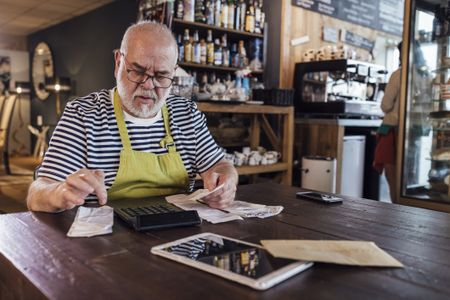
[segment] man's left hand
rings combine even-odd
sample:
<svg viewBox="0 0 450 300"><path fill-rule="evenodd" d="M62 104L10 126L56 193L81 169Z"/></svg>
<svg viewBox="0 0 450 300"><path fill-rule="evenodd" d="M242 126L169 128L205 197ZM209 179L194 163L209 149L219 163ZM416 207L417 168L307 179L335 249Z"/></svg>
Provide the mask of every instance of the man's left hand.
<svg viewBox="0 0 450 300"><path fill-rule="evenodd" d="M217 187L223 184L223 187L201 199L211 207L220 209L225 208L231 204L234 201L237 188L236 188L238 181L238 175L236 169L227 161L221 160L212 167L207 171L201 174L204 182L204 187L210 191L212 191Z"/></svg>

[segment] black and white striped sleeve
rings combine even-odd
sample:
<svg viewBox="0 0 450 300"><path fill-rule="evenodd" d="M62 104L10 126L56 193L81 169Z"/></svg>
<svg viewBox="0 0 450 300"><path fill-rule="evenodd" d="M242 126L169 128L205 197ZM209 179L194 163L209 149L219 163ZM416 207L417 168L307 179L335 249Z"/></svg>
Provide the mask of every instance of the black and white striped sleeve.
<svg viewBox="0 0 450 300"><path fill-rule="evenodd" d="M217 145L216 141L214 139L209 131L207 127L206 118L202 112L198 110L197 106L193 101L192 103L194 126L196 145L195 166L198 173L202 173L206 171L223 158L224 154L221 147Z"/></svg>
<svg viewBox="0 0 450 300"><path fill-rule="evenodd" d="M64 181L66 177L82 168L85 168L87 164L87 142L85 126L83 119L83 115L81 111L74 102L69 102L66 107L62 116L56 127L49 144L49 147L45 155L44 159L38 172L38 177L46 177L58 181Z"/></svg>

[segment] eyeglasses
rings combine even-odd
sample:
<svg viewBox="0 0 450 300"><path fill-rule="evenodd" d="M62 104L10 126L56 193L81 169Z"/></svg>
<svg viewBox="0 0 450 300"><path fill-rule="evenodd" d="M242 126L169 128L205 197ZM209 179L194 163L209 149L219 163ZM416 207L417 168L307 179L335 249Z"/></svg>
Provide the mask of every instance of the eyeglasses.
<svg viewBox="0 0 450 300"><path fill-rule="evenodd" d="M140 84L144 84L147 80L151 78L152 80L153 85L158 88L166 88L170 87L173 81L173 78L171 78L164 76L160 75L152 76L148 74L145 72L138 71L134 69L129 68L128 65L131 65L130 64L125 57L124 53L120 52L119 51L120 54L124 59L127 66L126 70L127 74L127 79L132 82L135 83Z"/></svg>

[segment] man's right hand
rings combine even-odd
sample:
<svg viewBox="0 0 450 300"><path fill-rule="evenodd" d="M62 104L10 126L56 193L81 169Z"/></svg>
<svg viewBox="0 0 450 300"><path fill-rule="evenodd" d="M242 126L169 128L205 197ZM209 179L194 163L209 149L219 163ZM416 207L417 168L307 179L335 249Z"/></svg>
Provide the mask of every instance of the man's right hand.
<svg viewBox="0 0 450 300"><path fill-rule="evenodd" d="M67 177L65 181L59 182L46 178L38 178L31 186L28 195L27 201L29 210L40 211L55 212L63 210L71 209L76 206L84 204L85 198L92 193L96 193L100 205L106 204L107 200L107 194L104 182L104 175L103 171L83 168Z"/></svg>

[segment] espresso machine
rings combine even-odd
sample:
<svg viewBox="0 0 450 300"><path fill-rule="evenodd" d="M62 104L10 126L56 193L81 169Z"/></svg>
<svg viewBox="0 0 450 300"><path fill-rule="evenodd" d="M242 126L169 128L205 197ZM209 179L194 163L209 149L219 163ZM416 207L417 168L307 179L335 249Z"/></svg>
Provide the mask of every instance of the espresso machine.
<svg viewBox="0 0 450 300"><path fill-rule="evenodd" d="M297 63L295 67L294 80L295 97L294 102L296 114L333 115L337 115L345 117L383 117L380 105L381 98L384 90L386 79L386 69L382 66L349 59L334 60L318 61Z"/></svg>

